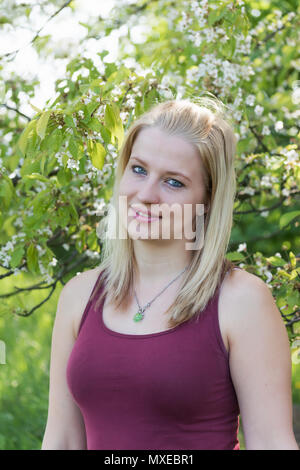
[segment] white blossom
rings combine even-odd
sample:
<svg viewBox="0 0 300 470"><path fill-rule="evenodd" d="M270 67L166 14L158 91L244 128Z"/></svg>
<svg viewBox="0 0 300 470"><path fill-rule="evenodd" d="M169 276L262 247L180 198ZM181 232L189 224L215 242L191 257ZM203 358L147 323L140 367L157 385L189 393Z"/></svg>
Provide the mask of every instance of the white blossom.
<svg viewBox="0 0 300 470"><path fill-rule="evenodd" d="M251 94L249 95L248 95L245 101L246 104L250 106L253 106L255 102L255 95Z"/></svg>
<svg viewBox="0 0 300 470"><path fill-rule="evenodd" d="M268 188L272 187L272 179L270 175L266 174L267 175L263 175L261 179L261 187L265 187Z"/></svg>
<svg viewBox="0 0 300 470"><path fill-rule="evenodd" d="M128 112L124 112L124 111L120 113L120 117L123 122L126 121L129 115L129 114Z"/></svg>
<svg viewBox="0 0 300 470"><path fill-rule="evenodd" d="M79 161L77 161L73 159L69 159L67 162L67 168L73 169L73 168L77 170L78 172L79 168Z"/></svg>
<svg viewBox="0 0 300 470"><path fill-rule="evenodd" d="M135 103L136 105L134 98L132 96L128 96L126 102L126 104L128 107L135 108Z"/></svg>
<svg viewBox="0 0 300 470"><path fill-rule="evenodd" d="M19 217L15 219L14 224L16 227L22 227L23 225L23 219L20 217Z"/></svg>
<svg viewBox="0 0 300 470"><path fill-rule="evenodd" d="M38 251L40 256L42 256L46 251L46 249L41 247L38 243L36 246L37 251Z"/></svg>
<svg viewBox="0 0 300 470"><path fill-rule="evenodd" d="M272 280L272 276L273 277L271 272L269 271L265 271L265 274L267 277L266 283L268 283Z"/></svg>
<svg viewBox="0 0 300 470"><path fill-rule="evenodd" d="M300 102L300 87L297 87L293 89L292 96L292 100L294 104L299 104Z"/></svg>
<svg viewBox="0 0 300 470"><path fill-rule="evenodd" d="M254 111L257 116L261 116L264 110L264 108L262 106L258 105L256 105L254 109Z"/></svg>
<svg viewBox="0 0 300 470"><path fill-rule="evenodd" d="M89 183L83 183L80 187L80 191L83 192L89 192L91 189L91 187Z"/></svg>
<svg viewBox="0 0 300 470"><path fill-rule="evenodd" d="M262 131L262 135L268 135L270 134L270 130L268 126L264 125Z"/></svg>
<svg viewBox="0 0 300 470"><path fill-rule="evenodd" d="M85 251L85 253L89 258L94 259L98 259L100 257L100 253L95 251L89 250L89 249Z"/></svg>
<svg viewBox="0 0 300 470"><path fill-rule="evenodd" d="M163 98L168 99L173 99L173 94L171 90L170 89L166 89L165 87L165 89L161 88L159 91L159 93Z"/></svg>
<svg viewBox="0 0 300 470"><path fill-rule="evenodd" d="M258 9L252 9L251 11L251 15L255 17L259 17L261 13L260 12Z"/></svg>
<svg viewBox="0 0 300 470"><path fill-rule="evenodd" d="M250 187L245 187L247 188L243 188L245 189L241 191L240 194L245 194L254 195L255 193L255 189Z"/></svg>
<svg viewBox="0 0 300 470"><path fill-rule="evenodd" d="M247 244L245 243L241 243L243 244L239 244L239 246L237 250L238 252L245 251L246 251L247 247Z"/></svg>
<svg viewBox="0 0 300 470"><path fill-rule="evenodd" d="M287 168L291 168L294 166L300 166L300 161L299 156L297 151L293 149L289 150L285 149L283 149L279 152L282 154L286 157L285 163L287 167Z"/></svg>
<svg viewBox="0 0 300 470"><path fill-rule="evenodd" d="M55 157L60 165L63 166L62 157L63 156L58 153L57 154L56 152Z"/></svg>
<svg viewBox="0 0 300 470"><path fill-rule="evenodd" d="M288 197L290 194L290 193L289 189L285 188L282 190L282 193L283 195Z"/></svg>
<svg viewBox="0 0 300 470"><path fill-rule="evenodd" d="M278 131L282 129L283 129L283 122L281 121L277 121L275 124L275 130Z"/></svg>

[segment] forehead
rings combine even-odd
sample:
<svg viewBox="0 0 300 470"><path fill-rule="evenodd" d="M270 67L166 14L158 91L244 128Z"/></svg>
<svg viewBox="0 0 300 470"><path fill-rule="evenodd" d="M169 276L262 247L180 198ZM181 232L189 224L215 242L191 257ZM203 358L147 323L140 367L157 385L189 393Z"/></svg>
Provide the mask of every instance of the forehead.
<svg viewBox="0 0 300 470"><path fill-rule="evenodd" d="M162 164L168 170L175 168L178 170L183 169L191 174L198 169L201 170L201 163L199 153L197 147L178 136L170 136L165 132L158 128L147 128L141 130L135 140L131 150L131 157L135 156L140 157L150 165Z"/></svg>

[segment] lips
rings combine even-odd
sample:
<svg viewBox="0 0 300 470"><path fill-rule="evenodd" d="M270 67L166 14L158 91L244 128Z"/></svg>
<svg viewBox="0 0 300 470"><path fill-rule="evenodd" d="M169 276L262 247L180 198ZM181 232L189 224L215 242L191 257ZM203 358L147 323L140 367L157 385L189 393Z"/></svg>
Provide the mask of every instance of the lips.
<svg viewBox="0 0 300 470"><path fill-rule="evenodd" d="M149 218L162 218L162 216L161 215L157 215L149 211L145 212L137 209L134 209L132 206L131 208L133 209L134 213L134 215L138 215L139 214L144 217Z"/></svg>

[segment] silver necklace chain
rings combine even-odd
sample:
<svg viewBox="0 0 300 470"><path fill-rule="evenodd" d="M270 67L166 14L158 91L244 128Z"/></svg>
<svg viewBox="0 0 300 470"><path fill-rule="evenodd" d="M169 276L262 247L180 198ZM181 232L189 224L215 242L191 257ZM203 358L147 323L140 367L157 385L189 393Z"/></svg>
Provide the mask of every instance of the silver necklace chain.
<svg viewBox="0 0 300 470"><path fill-rule="evenodd" d="M149 302L143 307L140 306L135 290L134 291L135 298L139 308L138 312L135 315L133 319L137 322L138 321L142 320L144 317L144 312L147 308L151 307L150 306L158 296L159 296L177 279L178 279L180 275L181 275L185 272L189 265L188 265L170 282L169 282L167 286Z"/></svg>

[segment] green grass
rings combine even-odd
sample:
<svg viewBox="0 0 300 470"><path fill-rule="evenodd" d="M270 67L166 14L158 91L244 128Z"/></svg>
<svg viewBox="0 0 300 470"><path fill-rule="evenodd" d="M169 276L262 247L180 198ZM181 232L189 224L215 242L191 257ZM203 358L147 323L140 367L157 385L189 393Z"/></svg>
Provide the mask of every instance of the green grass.
<svg viewBox="0 0 300 470"><path fill-rule="evenodd" d="M52 331L58 298L60 288L56 290L50 301L37 310L29 317L20 317L10 314L0 315L0 339L5 342L6 350L6 364L0 364L1 379L0 384L0 449L36 450L40 449L47 418L49 378L49 366ZM13 291L13 286L31 285L36 283L37 279L29 279L22 274L17 276L1 280L1 293ZM31 308L37 304L48 294L49 290L38 291L37 289L26 296L26 307ZM10 303L14 306L21 304L14 298Z"/></svg>

